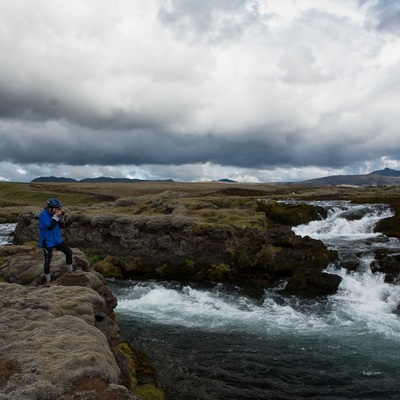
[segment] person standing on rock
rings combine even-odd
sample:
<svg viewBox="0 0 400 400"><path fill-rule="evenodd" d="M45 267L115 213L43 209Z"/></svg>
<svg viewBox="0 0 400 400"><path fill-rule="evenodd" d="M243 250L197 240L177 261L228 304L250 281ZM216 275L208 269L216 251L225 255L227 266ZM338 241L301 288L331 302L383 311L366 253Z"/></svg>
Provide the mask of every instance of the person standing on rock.
<svg viewBox="0 0 400 400"><path fill-rule="evenodd" d="M63 241L60 227L64 222L63 218L64 212L62 209L62 203L58 200L54 198L49 198L45 207L39 216L39 247L43 248L44 256L44 272L47 282L51 282L50 267L54 248L64 253L66 257L67 268L68 272L73 272L73 265L72 251L68 245Z"/></svg>

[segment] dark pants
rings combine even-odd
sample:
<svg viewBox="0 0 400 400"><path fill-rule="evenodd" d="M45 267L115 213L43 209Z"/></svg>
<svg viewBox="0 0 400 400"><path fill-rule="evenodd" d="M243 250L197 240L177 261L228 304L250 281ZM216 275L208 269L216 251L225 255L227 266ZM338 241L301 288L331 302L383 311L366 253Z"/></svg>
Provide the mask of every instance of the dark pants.
<svg viewBox="0 0 400 400"><path fill-rule="evenodd" d="M73 260L72 257L72 251L69 247L65 242L63 242L58 245L53 247L43 247L44 255L44 273L49 275L50 271L50 264L52 259L53 251L54 248L62 252L66 255L66 261L67 265L72 265Z"/></svg>

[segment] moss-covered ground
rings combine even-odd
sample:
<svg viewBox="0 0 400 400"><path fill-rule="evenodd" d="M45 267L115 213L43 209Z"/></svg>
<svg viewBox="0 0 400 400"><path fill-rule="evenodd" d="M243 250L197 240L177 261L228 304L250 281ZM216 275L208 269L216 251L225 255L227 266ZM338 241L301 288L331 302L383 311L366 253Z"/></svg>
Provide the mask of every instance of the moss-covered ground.
<svg viewBox="0 0 400 400"><path fill-rule="evenodd" d="M338 187L264 183L258 184L240 183L204 182L189 183L169 182L96 183L18 183L0 182L0 223L16 221L20 212L27 206L43 207L49 197L58 197L67 207L82 207L89 213L114 213L126 215L157 215L172 213L171 205L185 207L189 216L204 224L223 224L260 229L267 229L277 223L291 224L302 223L309 218L312 213L307 207L297 211L277 204L276 200L291 198L314 200L349 200L362 203L385 203L390 205L395 212L395 216L379 222L379 229L392 236L400 237L400 186L370 187Z"/></svg>

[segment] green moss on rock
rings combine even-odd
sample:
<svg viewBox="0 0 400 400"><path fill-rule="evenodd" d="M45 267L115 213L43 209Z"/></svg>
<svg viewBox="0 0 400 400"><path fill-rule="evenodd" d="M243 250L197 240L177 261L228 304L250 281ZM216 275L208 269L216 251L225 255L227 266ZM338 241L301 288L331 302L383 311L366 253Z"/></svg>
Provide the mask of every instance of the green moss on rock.
<svg viewBox="0 0 400 400"><path fill-rule="evenodd" d="M165 398L164 391L152 384L145 384L143 385L139 385L135 388L133 392L143 400L164 400Z"/></svg>
<svg viewBox="0 0 400 400"><path fill-rule="evenodd" d="M231 269L229 265L225 263L219 263L219 264L211 268L207 271L207 275L209 279L215 281L219 281L229 276Z"/></svg>
<svg viewBox="0 0 400 400"><path fill-rule="evenodd" d="M103 260L99 261L93 264L93 268L107 278L113 278L120 279L124 277L122 271L123 265L121 261L118 257L112 256L108 256Z"/></svg>
<svg viewBox="0 0 400 400"><path fill-rule="evenodd" d="M260 200L257 202L259 211L265 212L266 217L272 224L279 225L283 225L296 226L302 224L308 223L311 221L319 219L321 215L326 217L326 209L307 204L298 204L294 205L281 203L274 200Z"/></svg>
<svg viewBox="0 0 400 400"><path fill-rule="evenodd" d="M130 390L134 390L137 385L136 372L137 365L136 364L134 360L134 354L130 346L127 342L121 342L114 348L115 352L119 354L123 357L124 357L127 362L129 369L129 376L131 385Z"/></svg>

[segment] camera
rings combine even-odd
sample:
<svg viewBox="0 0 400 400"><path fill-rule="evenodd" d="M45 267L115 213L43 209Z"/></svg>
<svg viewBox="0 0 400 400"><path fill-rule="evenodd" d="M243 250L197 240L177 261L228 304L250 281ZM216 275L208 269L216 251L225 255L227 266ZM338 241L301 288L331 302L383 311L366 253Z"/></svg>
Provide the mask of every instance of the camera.
<svg viewBox="0 0 400 400"><path fill-rule="evenodd" d="M63 216L65 215L65 212L63 211L62 210L60 215Z"/></svg>

